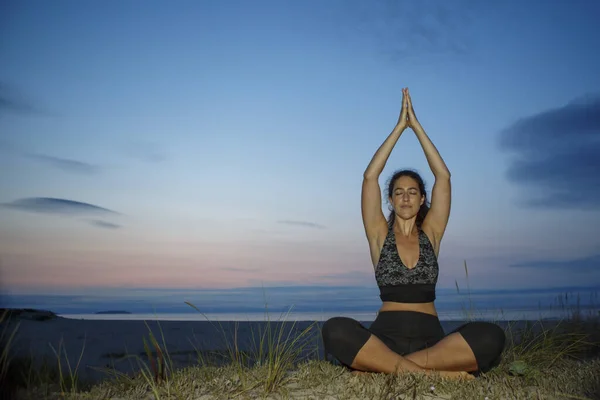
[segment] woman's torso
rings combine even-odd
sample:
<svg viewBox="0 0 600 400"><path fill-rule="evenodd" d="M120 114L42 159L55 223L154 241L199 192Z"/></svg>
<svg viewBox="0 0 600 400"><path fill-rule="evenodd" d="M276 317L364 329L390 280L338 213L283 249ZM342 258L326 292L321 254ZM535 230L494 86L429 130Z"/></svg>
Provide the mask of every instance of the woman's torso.
<svg viewBox="0 0 600 400"><path fill-rule="evenodd" d="M417 267L422 260L422 247L420 243L420 235L425 235L431 245L433 254L437 259L439 245L430 239L434 236L426 228L421 230L417 228L417 233L407 237L392 231L388 232L389 235L393 235L394 242L396 246L397 253L403 266L411 270ZM379 311L410 311L421 312L437 316L437 311L435 307L434 301L416 303L389 301L383 301ZM379 241L373 241L370 245L370 249L373 265L376 271L378 266L386 238L381 238Z"/></svg>

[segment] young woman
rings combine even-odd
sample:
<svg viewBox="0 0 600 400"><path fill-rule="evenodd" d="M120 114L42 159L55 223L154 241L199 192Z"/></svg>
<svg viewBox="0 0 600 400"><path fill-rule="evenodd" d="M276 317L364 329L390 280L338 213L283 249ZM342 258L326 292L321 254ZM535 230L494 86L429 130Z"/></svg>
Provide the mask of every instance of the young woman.
<svg viewBox="0 0 600 400"><path fill-rule="evenodd" d="M322 332L326 352L333 355L343 364L357 371L393 373L408 371L435 372L447 377L470 378L479 373L488 371L499 363L505 340L504 331L497 325L487 322L470 322L446 335L439 321L434 303L439 268L437 260L441 241L449 218L451 199L450 173L443 160L415 116L408 88L403 90L402 108L399 120L392 132L376 152L364 174L362 188L362 216L382 303L377 318L368 329L353 319L342 317L331 318L324 324ZM417 135L435 179L429 208L423 180L417 173L409 170L397 171L389 181L387 193L391 212L387 220L382 212L379 177L393 148L404 130L409 127Z"/></svg>

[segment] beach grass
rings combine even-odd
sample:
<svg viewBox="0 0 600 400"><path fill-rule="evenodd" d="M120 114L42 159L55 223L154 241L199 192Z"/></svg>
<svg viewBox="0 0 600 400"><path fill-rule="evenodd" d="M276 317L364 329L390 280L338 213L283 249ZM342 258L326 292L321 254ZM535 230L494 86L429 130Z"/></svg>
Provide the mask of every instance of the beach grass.
<svg viewBox="0 0 600 400"><path fill-rule="evenodd" d="M250 346L242 349L236 324L231 333L218 321L208 321L221 332L223 344L220 351L207 351L196 348L196 365L180 368L175 367L160 325L156 336L147 323L148 335L140 338L145 350L142 354L114 354L115 359L129 359L137 368L138 374L126 374L110 368L103 368L107 378L100 383L82 382L78 375L79 365L69 365L63 345L59 344L54 353L57 359L35 362L31 359L15 359L10 357L10 344L18 329L18 325L11 331L2 330L3 347L0 360L0 372L4 383L9 379L14 383L11 398L36 399L325 399L600 399L600 320L597 308L584 312L577 301L573 307L565 300L560 304L568 317L560 321L532 321L525 324L508 323L505 329L507 340L501 363L497 368L470 381L458 381L412 373L392 374L352 374L343 366L319 356L320 327L316 322L305 327L298 327L296 322L288 322L289 310L273 322L266 312L266 321L250 334ZM464 320L474 319L474 307L470 301ZM201 313L192 303L186 304Z"/></svg>

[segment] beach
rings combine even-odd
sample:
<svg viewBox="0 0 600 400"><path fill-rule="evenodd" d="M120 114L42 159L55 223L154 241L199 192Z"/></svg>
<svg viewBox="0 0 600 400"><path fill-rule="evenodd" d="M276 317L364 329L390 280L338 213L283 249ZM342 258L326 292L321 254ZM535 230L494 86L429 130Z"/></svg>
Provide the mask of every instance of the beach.
<svg viewBox="0 0 600 400"><path fill-rule="evenodd" d="M303 332L303 349L299 359L324 359L320 331L323 321L212 321L128 320L126 316L119 316L112 320L108 314L99 319L92 320L57 317L49 320L39 321L22 319L18 321L19 326L11 347L15 356L26 357L58 363L56 352L60 353L63 366L67 360L73 369L79 363L78 376L82 379L96 382L108 377L105 369L113 369L125 373L133 373L140 370L139 360L147 361L144 339L148 341L152 333L163 350L168 352L175 367L180 368L199 364L199 357L217 354L226 355L234 347L239 351L254 353L259 351L261 337L268 336L273 340L283 342L286 338L300 336ZM527 321L502 321L496 322L505 328L509 326L516 330L525 326ZM448 333L467 321L442 321L443 329ZM362 321L367 328L372 321ZM551 326L557 322L547 321L546 325ZM12 330L16 321L7 327Z"/></svg>
<svg viewBox="0 0 600 400"><path fill-rule="evenodd" d="M80 379L98 381L108 377L99 368L114 368L120 372L129 373L139 371L140 367L136 359L123 357L127 355L139 356L146 360L143 338L149 339L151 331L163 349L167 349L175 366L180 367L198 364L198 353L226 352L236 337L239 350L253 351L252 335L265 331L265 323L236 321L215 323L207 321L79 320L58 317L52 320L42 321L21 320L12 346L15 356L32 356L39 360L45 359L57 362L56 352L62 347L61 353L64 360L68 359L71 366L75 366L81 356L79 375ZM311 322L300 322L295 324L296 330L303 330L310 326ZM292 326L291 322L284 325L284 329ZM273 322L273 327L280 324Z"/></svg>
<svg viewBox="0 0 600 400"><path fill-rule="evenodd" d="M196 320L171 320L178 317L166 315L143 319L138 315L114 314L95 315L90 319L61 317L51 312L21 310L2 324L2 332L16 332L8 347L12 361L29 360L10 371L4 381L26 374L28 380L20 384L19 395L0 393L0 398L47 399L132 399L185 398L206 400L236 398L295 399L362 399L379 398L440 400L453 398L468 399L537 398L552 399L575 398L591 399L600 398L600 368L597 321L586 322L588 333L583 333L580 322L570 323L559 331L562 321L496 321L507 333L507 344L501 365L489 373L470 381L448 381L439 377L405 373L397 375L379 374L356 375L324 355L320 331L324 322L280 319L256 321ZM442 322L446 334L467 321L456 320ZM367 328L372 321L361 321ZM588 335L590 327L596 336ZM521 337L524 344L517 344Z"/></svg>

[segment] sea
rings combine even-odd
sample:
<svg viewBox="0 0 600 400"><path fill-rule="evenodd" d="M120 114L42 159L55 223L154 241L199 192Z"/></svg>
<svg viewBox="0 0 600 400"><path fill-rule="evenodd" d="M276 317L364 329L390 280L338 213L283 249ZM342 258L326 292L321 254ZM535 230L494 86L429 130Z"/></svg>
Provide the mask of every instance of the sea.
<svg viewBox="0 0 600 400"><path fill-rule="evenodd" d="M381 304L376 287L326 286L294 286L290 287L249 288L202 290L146 289L124 289L120 291L112 289L85 290L77 293L29 294L0 296L0 307L41 309L51 311L65 318L93 320L225 321L324 321L335 316L345 316L361 321L373 321ZM566 287L523 289L474 289L466 291L449 288L437 289L436 308L441 321L481 320L500 321L531 320L558 320L575 316L581 318L598 317L600 308L600 286L587 287Z"/></svg>

